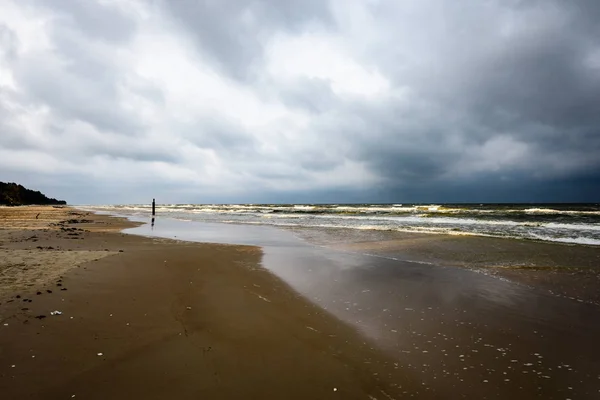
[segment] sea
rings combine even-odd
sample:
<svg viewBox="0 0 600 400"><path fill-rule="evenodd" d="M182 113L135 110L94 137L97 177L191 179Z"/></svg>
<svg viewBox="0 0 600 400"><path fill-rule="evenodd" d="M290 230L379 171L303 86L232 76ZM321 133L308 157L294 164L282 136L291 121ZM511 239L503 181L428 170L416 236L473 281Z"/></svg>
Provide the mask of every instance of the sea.
<svg viewBox="0 0 600 400"><path fill-rule="evenodd" d="M161 204L156 206L157 216L167 216L178 220L233 224L267 225L279 227L336 228L371 231L391 231L436 234L481 236L596 246L600 246L600 204L589 204ZM85 206L81 208L128 216L150 216L151 204L120 205Z"/></svg>

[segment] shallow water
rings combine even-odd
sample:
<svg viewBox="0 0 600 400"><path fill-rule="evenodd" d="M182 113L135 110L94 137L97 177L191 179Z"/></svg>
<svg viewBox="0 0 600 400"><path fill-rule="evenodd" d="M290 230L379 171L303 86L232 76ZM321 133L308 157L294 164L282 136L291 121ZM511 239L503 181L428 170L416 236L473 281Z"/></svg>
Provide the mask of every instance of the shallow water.
<svg viewBox="0 0 600 400"><path fill-rule="evenodd" d="M456 204L434 205L405 204L305 205L270 205L244 204L240 205L171 204L156 206L160 214L187 220L285 227L342 228L370 231L385 231L518 238L538 241L600 245L600 204ZM152 207L148 205L109 205L90 208L134 215L147 215Z"/></svg>
<svg viewBox="0 0 600 400"><path fill-rule="evenodd" d="M396 360L398 368L409 368L423 380L424 389L437 394L442 398L493 398L595 399L600 397L600 307L550 296L546 293L464 269L425 263L401 261L395 256L371 256L319 247L302 240L292 232L269 226L241 225L177 221L169 218L157 218L153 227L149 224L127 230L128 233L203 242L256 245L264 248L263 264L299 292L339 318L353 325L373 340L375 344ZM136 218L145 222L149 219Z"/></svg>

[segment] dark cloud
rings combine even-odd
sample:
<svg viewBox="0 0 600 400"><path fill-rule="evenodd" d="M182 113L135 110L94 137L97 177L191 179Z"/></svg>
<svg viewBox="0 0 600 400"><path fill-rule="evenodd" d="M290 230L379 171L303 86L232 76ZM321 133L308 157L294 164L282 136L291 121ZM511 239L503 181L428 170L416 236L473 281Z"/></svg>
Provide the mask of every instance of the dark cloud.
<svg viewBox="0 0 600 400"><path fill-rule="evenodd" d="M574 178L591 170L600 171L600 158L593 156L600 153L600 117L596 104L600 104L600 63L590 64L589 57L600 49L597 24L591 23L599 8L596 2L519 2L490 2L500 14L486 15L493 18L486 27L472 18L487 17L473 12L482 7L474 6L468 11L458 7L443 7L441 16L436 17L426 2L414 12L435 22L445 22L438 25L423 24L415 32L417 48L399 49L394 46L394 28L390 26L389 41L382 41L377 51L382 52L388 46L391 52L381 59L381 66L397 86L409 85L415 104L405 105L402 100L380 105L366 104L349 106L345 111L348 116L361 115L361 123L355 126L370 133L355 136L353 154L367 163L392 184L416 188L423 182L430 182L435 193L440 184L459 187L466 178L447 174L470 157L470 150L510 141L521 144L528 150L519 160L499 166L499 170L478 170L475 166L469 174L495 181L505 174L519 173L519 180L548 186L549 181L535 181L536 176L564 178L565 170ZM496 26L501 19L505 25L514 24L512 33L500 33L507 27ZM384 17L395 18L399 15L386 8ZM382 2L383 7L390 7L393 2ZM430 34L434 39L417 38ZM499 146L496 154L507 150ZM442 183L440 179L457 179ZM369 55L376 58L379 53L375 52Z"/></svg>

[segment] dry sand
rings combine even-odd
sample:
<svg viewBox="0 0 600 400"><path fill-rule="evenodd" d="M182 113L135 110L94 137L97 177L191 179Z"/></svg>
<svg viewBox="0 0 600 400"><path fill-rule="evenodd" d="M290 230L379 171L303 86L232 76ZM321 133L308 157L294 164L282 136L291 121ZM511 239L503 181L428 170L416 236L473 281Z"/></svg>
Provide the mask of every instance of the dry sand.
<svg viewBox="0 0 600 400"><path fill-rule="evenodd" d="M15 292L34 287L39 287L51 282L69 270L83 263L95 260L114 254L106 249L99 250L91 249L77 250L80 246L57 244L53 246L49 244L41 245L40 240L47 243L50 238L74 240L83 239L84 235L90 232L90 228L96 232L109 229L116 231L124 226L122 222L117 224L111 224L110 228L100 220L93 224L87 223L84 217L88 214L63 207L34 206L30 207L0 207L0 301ZM66 227L66 221L70 221L73 227Z"/></svg>
<svg viewBox="0 0 600 400"><path fill-rule="evenodd" d="M116 218L92 215L67 208L0 208L0 392L5 399L132 399L199 399L377 399L398 398L407 393L427 397L426 393L419 393L420 383L376 350L353 330L307 301L260 266L262 252L256 247L196 244L123 235L119 231L132 223Z"/></svg>

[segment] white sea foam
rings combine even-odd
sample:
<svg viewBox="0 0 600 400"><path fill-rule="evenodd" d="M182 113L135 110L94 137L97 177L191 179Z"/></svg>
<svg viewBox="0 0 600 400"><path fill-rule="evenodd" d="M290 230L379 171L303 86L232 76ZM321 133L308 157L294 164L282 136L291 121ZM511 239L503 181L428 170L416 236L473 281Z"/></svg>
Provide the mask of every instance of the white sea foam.
<svg viewBox="0 0 600 400"><path fill-rule="evenodd" d="M596 239L583 237L555 237L540 235L534 235L536 239L544 241L558 242L563 243L579 244L588 245L600 245L600 239Z"/></svg>
<svg viewBox="0 0 600 400"><path fill-rule="evenodd" d="M575 210L561 210L541 208L532 208L528 209L522 210L523 212L531 214L538 214L573 215L592 215L592 216L596 215L600 216L600 211ZM520 210L510 210L512 212L516 212Z"/></svg>
<svg viewBox="0 0 600 400"><path fill-rule="evenodd" d="M292 208L296 210L314 210L316 208L315 206L299 205L294 205Z"/></svg>
<svg viewBox="0 0 600 400"><path fill-rule="evenodd" d="M579 224L557 223L553 223L552 222L543 225L547 227L554 229L578 230L583 230L600 231L600 224Z"/></svg>

